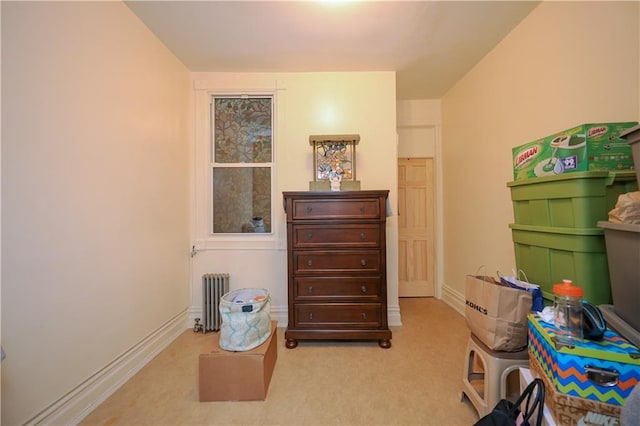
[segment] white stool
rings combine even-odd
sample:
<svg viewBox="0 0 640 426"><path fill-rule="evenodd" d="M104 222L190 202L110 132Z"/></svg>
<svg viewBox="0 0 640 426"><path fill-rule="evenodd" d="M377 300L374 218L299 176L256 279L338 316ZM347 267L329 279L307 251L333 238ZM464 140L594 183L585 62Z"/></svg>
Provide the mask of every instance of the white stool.
<svg viewBox="0 0 640 426"><path fill-rule="evenodd" d="M463 378L463 387L460 401L466 396L477 410L480 417L482 417L490 412L500 400L506 398L507 386L507 378L511 372L520 367L529 367L528 351L525 347L523 351L513 352L493 351L481 342L475 335L471 334L467 345ZM483 391L481 395L472 384L470 380L483 380ZM483 372L474 372L473 368L477 358L482 362Z"/></svg>

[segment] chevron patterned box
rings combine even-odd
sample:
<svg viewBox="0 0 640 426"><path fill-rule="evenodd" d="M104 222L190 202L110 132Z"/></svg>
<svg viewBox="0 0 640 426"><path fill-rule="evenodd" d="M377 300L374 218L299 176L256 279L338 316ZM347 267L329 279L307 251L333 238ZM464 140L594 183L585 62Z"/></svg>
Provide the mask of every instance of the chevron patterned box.
<svg viewBox="0 0 640 426"><path fill-rule="evenodd" d="M547 425L578 426L595 425L620 426L620 420L622 407L618 405L614 405L559 393L551 382L551 380L544 372L541 366L536 360L532 360L530 364L530 372L533 377L538 377L542 379L545 387L545 406L548 408L553 419L552 421L547 420Z"/></svg>
<svg viewBox="0 0 640 426"><path fill-rule="evenodd" d="M622 406L636 384L640 382L640 349L612 330L607 330L604 339L598 342L586 340L572 347L555 345L555 335L553 325L543 321L537 313L530 313L528 317L528 346L531 362L537 362L540 368L549 378L559 393L618 406Z"/></svg>

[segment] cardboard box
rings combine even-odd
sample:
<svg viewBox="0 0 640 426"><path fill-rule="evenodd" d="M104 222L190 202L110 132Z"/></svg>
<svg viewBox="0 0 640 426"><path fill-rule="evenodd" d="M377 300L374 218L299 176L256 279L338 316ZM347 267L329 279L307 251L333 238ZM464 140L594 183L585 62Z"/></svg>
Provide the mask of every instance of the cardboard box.
<svg viewBox="0 0 640 426"><path fill-rule="evenodd" d="M637 124L637 122L622 122L618 123L603 123L583 124L523 145L513 148L512 153L514 179L519 180L546 176L550 176L579 171L615 171L634 170L634 162L630 144L624 139L620 138L621 133Z"/></svg>
<svg viewBox="0 0 640 426"><path fill-rule="evenodd" d="M569 426L592 425L620 425L621 407L614 405L595 401L563 394L557 391L540 365L535 359L531 359L530 365L532 376L543 379L545 390L545 407L550 410L556 422L547 422L550 424L564 425Z"/></svg>
<svg viewBox="0 0 640 426"><path fill-rule="evenodd" d="M219 332L212 336L212 340L203 350L199 357L199 397L201 402L210 401L244 401L265 400L277 358L277 321L271 321L272 332L269 338L261 345L249 351L237 352L232 352L224 350L219 347Z"/></svg>

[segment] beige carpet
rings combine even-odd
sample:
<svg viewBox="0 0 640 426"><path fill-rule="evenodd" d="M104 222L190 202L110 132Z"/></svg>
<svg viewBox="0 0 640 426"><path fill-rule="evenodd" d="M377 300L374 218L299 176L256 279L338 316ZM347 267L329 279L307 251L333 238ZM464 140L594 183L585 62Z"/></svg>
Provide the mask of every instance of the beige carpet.
<svg viewBox="0 0 640 426"><path fill-rule="evenodd" d="M253 402L198 402L198 354L212 336L186 331L84 420L82 425L442 425L471 425L479 418L470 403L459 401L465 347L469 335L463 317L443 302L429 298L412 298L400 300L403 327L393 327L392 349L382 349L374 342L317 342L301 341L297 348L291 350L284 347L284 329L278 329L278 357L266 400Z"/></svg>

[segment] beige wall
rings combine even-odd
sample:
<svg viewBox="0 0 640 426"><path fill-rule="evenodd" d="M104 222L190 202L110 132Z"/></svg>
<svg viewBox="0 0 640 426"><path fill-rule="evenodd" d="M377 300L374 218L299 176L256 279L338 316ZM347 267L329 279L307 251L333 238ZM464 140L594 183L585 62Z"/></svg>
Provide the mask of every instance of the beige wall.
<svg viewBox="0 0 640 426"><path fill-rule="evenodd" d="M200 235L195 223L189 236L190 155L188 140L194 129L189 103L193 81L206 79L226 88L253 85L246 75L190 74L121 2L2 3L2 344L8 356L2 363L2 424L24 423L188 307L198 309L200 274L223 269L236 275L236 285L261 285L273 291L275 316L286 313L286 261L283 242L283 215L272 248L229 252L207 248L195 256L190 284L188 248ZM543 3L442 99L442 154L443 210L444 296L461 306L465 276L482 264L505 271L515 266L508 224L513 220L507 182L511 180L511 147L585 121L637 120L639 115L639 12L637 3ZM355 132L362 136L358 151L358 175L364 189L391 188L391 208L397 213L395 77L393 73L261 74L258 79L280 87L284 103L278 105L278 190L306 190L312 167L309 133ZM397 221L393 215L387 227L390 319L400 320L397 295ZM412 106L398 117L433 120Z"/></svg>
<svg viewBox="0 0 640 426"><path fill-rule="evenodd" d="M193 294L192 303L195 311L201 306L201 275L208 272L229 272L231 277L231 288L262 287L269 289L272 299L272 316L280 322L280 326L286 326L287 280L285 215L282 206L282 191L307 191L313 176L313 159L309 139L311 134L359 134L361 138L356 150L356 178L361 181L361 189L390 189L389 201L395 214L388 218L387 231L388 296L390 322L399 324L397 261L397 224L395 207L397 203L395 73L389 72L354 73L263 73L253 74L231 73L193 73L194 86L201 89L196 96L196 104L207 104L208 92L276 91L276 191L274 203L274 238L255 240L262 236L243 236L238 244L227 241L223 244L207 241L207 194L203 190L208 179L206 155L196 155L196 185L202 192L196 192L194 238L200 250L193 260ZM208 125L207 108L197 108L197 133ZM204 152L203 146L209 142L205 134L196 139L196 152Z"/></svg>
<svg viewBox="0 0 640 426"><path fill-rule="evenodd" d="M507 182L513 180L510 148L584 122L633 121L639 118L638 2L543 2L489 54L442 98L443 129L445 293L453 300L463 303L465 274L476 272L479 266L486 265L488 273L511 270L516 266L509 224L513 222L513 214Z"/></svg>
<svg viewBox="0 0 640 426"><path fill-rule="evenodd" d="M189 115L190 73L121 2L2 2L2 345L8 357L2 362L2 424L23 424L189 306L189 175L188 140L192 127Z"/></svg>
<svg viewBox="0 0 640 426"><path fill-rule="evenodd" d="M439 136L441 124L441 106L439 100L402 100L397 102L396 106L398 141L398 157L404 158L415 157L423 157L432 158L436 157L436 146Z"/></svg>

